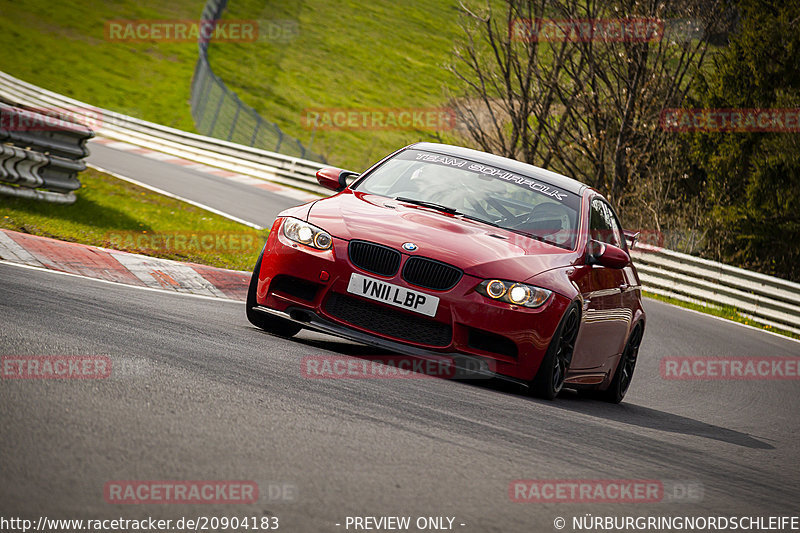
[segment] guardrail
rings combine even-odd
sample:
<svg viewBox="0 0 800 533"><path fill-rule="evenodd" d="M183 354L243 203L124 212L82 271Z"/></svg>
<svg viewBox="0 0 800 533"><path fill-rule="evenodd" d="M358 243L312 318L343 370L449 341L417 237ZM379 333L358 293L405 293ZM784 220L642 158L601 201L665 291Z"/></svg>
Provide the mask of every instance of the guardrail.
<svg viewBox="0 0 800 533"><path fill-rule="evenodd" d="M800 335L800 284L693 256L641 243L631 250L644 289L653 293L671 297L684 301L722 307L730 307L755 321L795 333Z"/></svg>
<svg viewBox="0 0 800 533"><path fill-rule="evenodd" d="M122 141L253 177L293 187L328 197L330 191L318 185L314 174L323 164L187 132L95 107L86 103L34 86L0 71L0 98L13 104L43 109L71 117L75 121L89 125L100 136Z"/></svg>
<svg viewBox="0 0 800 533"><path fill-rule="evenodd" d="M0 72L0 97L14 102L64 111L98 123L94 129L101 135L254 177L295 187L326 196L331 193L317 184L315 174L322 164L181 131L97 108L34 86ZM688 301L721 307L730 306L756 321L800 334L800 284L649 245L639 244L632 251L644 289L653 293Z"/></svg>
<svg viewBox="0 0 800 533"><path fill-rule="evenodd" d="M48 111L41 113L0 103L0 172L0 194L68 204L76 201L74 193L81 185L76 175L87 167L83 160L89 153L85 142L94 135L91 129Z"/></svg>

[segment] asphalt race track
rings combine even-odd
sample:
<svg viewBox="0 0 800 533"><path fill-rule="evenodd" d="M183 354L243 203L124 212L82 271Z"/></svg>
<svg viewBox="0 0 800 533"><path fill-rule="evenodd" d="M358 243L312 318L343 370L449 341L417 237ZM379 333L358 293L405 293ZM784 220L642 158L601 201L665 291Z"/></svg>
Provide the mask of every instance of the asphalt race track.
<svg viewBox="0 0 800 533"><path fill-rule="evenodd" d="M375 350L307 331L290 340L271 336L249 325L241 303L141 289L0 263L0 355L106 355L113 361L111 377L98 380L0 380L0 515L60 518L170 518L206 516L278 516L281 531L345 531L346 516L454 516L454 529L464 531L553 531L553 521L580 515L797 515L800 490L800 398L797 381L672 381L660 377L659 359L669 356L800 356L800 343L647 299L648 323L633 384L623 405L608 405L567 392L553 402L530 399L500 385L435 379L329 380L304 378L299 364L303 355L370 355ZM96 164L268 227L276 211L298 202L151 161L93 146ZM258 503L233 505L123 505L106 503L103 485L112 480L253 480L262 491ZM642 479L663 481L666 501L655 503L515 503L509 499L509 484L516 479Z"/></svg>
<svg viewBox="0 0 800 533"><path fill-rule="evenodd" d="M632 388L623 405L613 406L567 394L552 402L538 401L492 386L436 379L374 380L314 380L301 377L300 358L304 355L375 353L368 349L317 334L302 332L294 341L273 337L248 325L242 304L145 290L4 264L0 267L2 354L109 355L115 369L107 380L3 380L0 384L0 452L5 481L0 488L0 513L6 516L97 517L277 515L284 531L337 531L347 515L455 516L463 531L546 531L555 517L582 514L777 514L797 511L800 453L797 382L665 381L659 376L658 359L672 355L799 355L800 343L648 300L649 325ZM508 494L509 482L516 479L623 478L671 480L703 487L702 500L693 503L619 504L549 504L511 503ZM105 482L128 479L247 479L264 486L287 484L297 488L293 499L238 506L110 505L103 500Z"/></svg>
<svg viewBox="0 0 800 533"><path fill-rule="evenodd" d="M263 227L269 228L279 212L289 207L303 203L298 200L188 168L150 159L100 144L89 143L91 153L86 161L108 171L114 172L189 200L205 205Z"/></svg>

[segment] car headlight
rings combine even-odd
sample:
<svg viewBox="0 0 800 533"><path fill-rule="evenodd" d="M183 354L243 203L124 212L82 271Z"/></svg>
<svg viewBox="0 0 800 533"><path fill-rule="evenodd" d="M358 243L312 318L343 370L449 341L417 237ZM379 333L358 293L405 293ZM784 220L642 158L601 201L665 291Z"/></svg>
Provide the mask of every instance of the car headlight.
<svg viewBox="0 0 800 533"><path fill-rule="evenodd" d="M512 304L532 308L539 307L544 304L552 293L552 291L526 284L508 281L494 279L483 281L476 289L477 292L491 299L501 301Z"/></svg>
<svg viewBox="0 0 800 533"><path fill-rule="evenodd" d="M313 225L295 218L287 218L283 225L283 233L288 239L320 250L326 250L331 248L332 244L332 238L330 234L323 230Z"/></svg>

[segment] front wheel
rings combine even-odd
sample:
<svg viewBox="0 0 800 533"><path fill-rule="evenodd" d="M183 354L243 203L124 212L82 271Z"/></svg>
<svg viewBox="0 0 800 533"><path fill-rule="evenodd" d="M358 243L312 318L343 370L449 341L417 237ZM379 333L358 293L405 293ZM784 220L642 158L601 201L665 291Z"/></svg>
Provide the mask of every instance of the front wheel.
<svg viewBox="0 0 800 533"><path fill-rule="evenodd" d="M572 357L580 323L580 318L577 305L573 303L566 311L552 339L544 358L536 375L529 386L531 394L538 397L551 400L557 396L563 387Z"/></svg>
<svg viewBox="0 0 800 533"><path fill-rule="evenodd" d="M263 254L263 251L255 266L254 271L249 284L246 302L246 314L250 323L259 328L269 333L283 337L291 337L297 334L303 328L299 324L266 314L254 309L258 304L256 298L257 287Z"/></svg>

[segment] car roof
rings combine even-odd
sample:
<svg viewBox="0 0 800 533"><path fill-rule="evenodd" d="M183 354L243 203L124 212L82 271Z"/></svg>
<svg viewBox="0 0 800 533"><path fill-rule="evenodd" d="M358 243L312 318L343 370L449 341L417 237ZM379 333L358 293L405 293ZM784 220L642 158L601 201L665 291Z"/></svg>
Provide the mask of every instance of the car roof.
<svg viewBox="0 0 800 533"><path fill-rule="evenodd" d="M531 178L537 179L571 193L581 195L588 186L576 180L551 171L540 168L526 163L484 152L467 148L444 144L425 142L419 142L406 147L410 149L418 149L471 160L475 162L501 168L505 170L512 171Z"/></svg>

